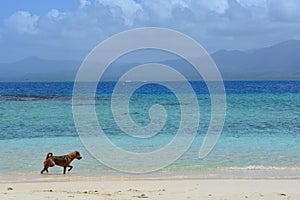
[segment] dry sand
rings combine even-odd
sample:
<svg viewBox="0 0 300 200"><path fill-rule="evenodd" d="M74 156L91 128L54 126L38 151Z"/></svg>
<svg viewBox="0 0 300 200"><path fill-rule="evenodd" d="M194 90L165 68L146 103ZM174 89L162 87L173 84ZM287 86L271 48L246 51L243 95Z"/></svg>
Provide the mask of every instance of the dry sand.
<svg viewBox="0 0 300 200"><path fill-rule="evenodd" d="M296 200L300 200L300 180L214 180L193 179L145 180L82 180L62 181L58 182L52 181L13 183L0 183L0 200L13 199L28 199L32 200L57 199L195 199L199 200L203 199L214 200L212 199L225 200L251 199L256 200L284 200L282 199Z"/></svg>

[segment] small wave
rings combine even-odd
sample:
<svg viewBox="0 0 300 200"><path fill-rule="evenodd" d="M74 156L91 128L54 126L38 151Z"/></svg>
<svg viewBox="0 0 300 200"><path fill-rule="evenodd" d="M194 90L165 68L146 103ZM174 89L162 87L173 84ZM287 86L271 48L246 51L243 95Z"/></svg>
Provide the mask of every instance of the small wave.
<svg viewBox="0 0 300 200"><path fill-rule="evenodd" d="M173 102L169 103L165 103L161 105L175 106L186 105L188 105L188 103L183 103L175 102L171 103Z"/></svg>
<svg viewBox="0 0 300 200"><path fill-rule="evenodd" d="M295 169L300 169L300 166L296 167L298 166L286 166L282 167L276 166L272 166L256 165L248 165L250 166L240 167L230 167L230 169L235 170L278 170Z"/></svg>

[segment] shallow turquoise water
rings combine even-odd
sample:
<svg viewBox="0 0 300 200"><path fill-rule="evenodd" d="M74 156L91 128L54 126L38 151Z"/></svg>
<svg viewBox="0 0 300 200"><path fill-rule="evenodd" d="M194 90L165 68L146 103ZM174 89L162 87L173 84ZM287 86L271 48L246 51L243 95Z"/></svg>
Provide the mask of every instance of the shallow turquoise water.
<svg viewBox="0 0 300 200"><path fill-rule="evenodd" d="M210 115L210 103L208 94L198 94L201 116L201 120L199 124L198 134L189 150L178 160L171 165L161 170L164 171L199 171L215 169L244 169L285 168L289 169L300 168L300 93L294 90L290 92L285 85L290 83L280 83L284 89L279 92L270 91L264 92L227 92L227 112L225 125L221 136L214 150L203 160L198 159L198 153L208 126ZM70 96L64 95L52 96L48 94L33 96L25 96L13 94L4 94L3 90L0 100L0 173L15 172L40 172L45 155L50 151L57 155L65 154L75 150L81 151L84 160L74 161L73 165L75 170L89 173L94 171L105 172L113 172L113 170L103 165L90 155L81 142L77 134L72 115L72 104ZM131 99L130 113L136 124L145 125L149 123L148 109L154 103L159 103L165 107L168 114L167 123L159 134L149 139L134 139L126 135L117 127L110 110L110 100L108 94L100 94L96 101L96 109L98 118L103 120L100 123L108 137L113 143L126 150L137 152L149 152L162 147L172 140L178 128L180 119L180 112L179 105L174 95L165 93L155 94L138 94ZM228 91L236 90L243 91L244 86L238 89L229 86ZM52 168L52 172L60 172L61 168ZM264 88L260 83L256 83L256 87ZM299 83L295 81L293 87L298 87ZM189 104L188 99L185 104ZM186 140L183 136L182 141Z"/></svg>

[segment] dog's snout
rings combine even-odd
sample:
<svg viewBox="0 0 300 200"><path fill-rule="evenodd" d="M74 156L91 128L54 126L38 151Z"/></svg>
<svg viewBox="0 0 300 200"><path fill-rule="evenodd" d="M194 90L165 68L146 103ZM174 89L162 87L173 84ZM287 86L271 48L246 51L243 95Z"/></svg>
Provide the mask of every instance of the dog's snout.
<svg viewBox="0 0 300 200"><path fill-rule="evenodd" d="M78 157L78 160L82 159L82 157Z"/></svg>

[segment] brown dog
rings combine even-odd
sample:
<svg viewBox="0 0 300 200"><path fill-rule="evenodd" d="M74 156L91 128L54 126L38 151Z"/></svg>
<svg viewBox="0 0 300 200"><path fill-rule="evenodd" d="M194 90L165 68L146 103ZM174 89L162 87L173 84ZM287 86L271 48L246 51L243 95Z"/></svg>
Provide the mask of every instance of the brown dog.
<svg viewBox="0 0 300 200"><path fill-rule="evenodd" d="M83 157L80 156L80 154L77 150L66 155L60 156L53 156L53 153L50 152L48 153L44 162L44 167L41 172L41 175L45 170L48 174L48 168L56 165L64 167L63 174L67 173L66 172L66 168L69 167L68 171L72 171L70 170L74 167L69 164L75 159L75 158L79 160Z"/></svg>

